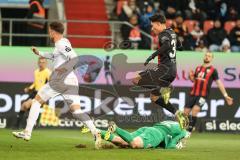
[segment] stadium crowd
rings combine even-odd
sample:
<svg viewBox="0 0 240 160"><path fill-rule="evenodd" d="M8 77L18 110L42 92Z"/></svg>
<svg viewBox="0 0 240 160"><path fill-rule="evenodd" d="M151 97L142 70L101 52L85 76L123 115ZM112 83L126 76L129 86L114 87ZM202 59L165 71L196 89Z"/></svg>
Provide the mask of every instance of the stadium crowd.
<svg viewBox="0 0 240 160"><path fill-rule="evenodd" d="M127 21L135 27L133 28L126 25L122 25L121 32L123 40L128 40L132 42L134 48L147 49L151 47L151 40L140 33L139 28L148 34L152 34L154 43L153 44L154 48L158 48L158 38L151 33L151 26L149 17L156 13L160 13L165 15L167 19L166 23L168 27L172 27L174 31L178 34L179 39L182 41L184 50L201 51L210 50L210 51L233 52L240 52L240 5L239 0L117 0L117 5L114 11L120 21Z"/></svg>

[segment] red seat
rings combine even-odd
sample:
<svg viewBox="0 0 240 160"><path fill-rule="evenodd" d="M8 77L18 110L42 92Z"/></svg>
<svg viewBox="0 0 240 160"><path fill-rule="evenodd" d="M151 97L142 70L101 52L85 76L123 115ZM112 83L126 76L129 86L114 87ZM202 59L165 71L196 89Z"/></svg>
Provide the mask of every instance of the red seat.
<svg viewBox="0 0 240 160"><path fill-rule="evenodd" d="M186 25L187 28L189 33L193 30L195 24L199 22L195 20L185 20L183 24Z"/></svg>
<svg viewBox="0 0 240 160"><path fill-rule="evenodd" d="M214 27L214 21L210 20L206 20L205 22L204 20L204 24L203 29L205 34L207 34L208 30L209 30Z"/></svg>
<svg viewBox="0 0 240 160"><path fill-rule="evenodd" d="M171 27L173 23L173 20L169 19L168 20L167 18L166 23L167 28Z"/></svg>
<svg viewBox="0 0 240 160"><path fill-rule="evenodd" d="M227 32L227 33L231 33L230 32L232 29L233 28L236 26L236 22L234 21L227 21L226 23L225 21L224 28Z"/></svg>

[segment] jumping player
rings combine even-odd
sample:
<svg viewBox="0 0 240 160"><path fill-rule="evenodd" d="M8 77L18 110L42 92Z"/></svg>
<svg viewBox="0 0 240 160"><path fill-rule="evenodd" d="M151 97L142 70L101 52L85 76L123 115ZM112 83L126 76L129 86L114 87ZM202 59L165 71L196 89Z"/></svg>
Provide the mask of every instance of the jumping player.
<svg viewBox="0 0 240 160"><path fill-rule="evenodd" d="M197 119L197 115L200 111L201 108L205 103L210 91L211 86L213 81L215 81L217 85L225 99L228 105L232 105L233 104L233 100L227 93L223 84L219 79L217 70L213 67L211 63L214 57L212 53L210 52L206 52L204 56L203 63L202 65L198 66L195 70L195 72L191 71L189 75L190 80L194 83L192 89L190 93L190 95L184 108L184 113L189 116L190 112L192 112L192 116L190 120L188 131L191 132L195 126Z"/></svg>
<svg viewBox="0 0 240 160"><path fill-rule="evenodd" d="M70 107L70 111L71 111L74 117L80 120L89 128L91 132L95 137L95 146L97 149L100 148L101 136L99 131L97 130L90 117L80 109L80 98L78 94L78 79L77 78L73 71L64 79L64 83L70 87L68 88L64 88L63 92L56 91L56 89L52 89L49 82L45 85L39 90L32 103L25 130L20 132L13 132L13 135L18 138L21 138L25 140L30 141L33 128L36 122L40 112L40 108L41 104L58 95L61 94L64 98ZM64 72L65 68L58 68L63 64L68 61L78 56L73 49L69 40L63 37L64 27L62 23L58 22L52 22L49 26L48 30L51 41L55 43L55 48L53 53L47 53L38 51L38 49L34 47L32 49L33 53L39 56L47 58L53 61L53 65L54 70L60 78ZM65 84L60 84L56 83L57 87L61 88ZM73 95L72 93L77 93ZM58 79L55 80L58 82Z"/></svg>
<svg viewBox="0 0 240 160"><path fill-rule="evenodd" d="M176 49L181 47L181 42L178 41L176 33L170 28L166 28L166 18L160 14L156 14L150 17L152 27L152 31L159 36L159 42L160 48L149 57L144 64L145 66L158 55L158 66L152 69L146 70L138 74L136 78L133 79L133 84L144 87L149 85L160 86L160 90L158 89L152 91L150 95L151 101L159 105L166 109L175 115L182 128L183 124L187 117L169 102L170 95L171 89L169 87L174 80L176 76Z"/></svg>

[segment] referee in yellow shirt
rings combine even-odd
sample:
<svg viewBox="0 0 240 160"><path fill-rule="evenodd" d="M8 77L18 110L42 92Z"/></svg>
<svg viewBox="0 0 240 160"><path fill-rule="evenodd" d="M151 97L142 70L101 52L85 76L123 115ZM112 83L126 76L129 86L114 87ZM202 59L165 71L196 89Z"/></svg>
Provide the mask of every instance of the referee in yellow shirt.
<svg viewBox="0 0 240 160"><path fill-rule="evenodd" d="M22 103L20 111L17 116L16 128L19 128L22 120L24 116L24 113L30 109L32 102L32 98L33 100L38 91L43 85L49 81L50 76L51 72L47 67L47 60L41 56L38 60L38 70L37 68L34 72L34 81L31 86L24 88L24 92L27 93L29 93L29 98Z"/></svg>

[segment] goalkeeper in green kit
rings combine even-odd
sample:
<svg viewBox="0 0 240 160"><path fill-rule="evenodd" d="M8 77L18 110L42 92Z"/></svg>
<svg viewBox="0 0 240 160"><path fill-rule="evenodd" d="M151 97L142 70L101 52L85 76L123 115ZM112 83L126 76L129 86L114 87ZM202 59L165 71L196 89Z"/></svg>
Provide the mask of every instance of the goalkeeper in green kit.
<svg viewBox="0 0 240 160"><path fill-rule="evenodd" d="M143 149L150 148L159 148L157 147L168 149L181 149L184 145L182 141L183 138L188 138L188 133L185 129L181 129L179 123L174 121L162 121L164 122L157 123L151 127L143 127L131 133L127 131L116 126L117 125L113 122L109 122L109 127L107 131L101 131L101 136L106 140L118 146L125 147L130 147L136 149L145 148ZM187 122L185 122L185 125L188 125Z"/></svg>

